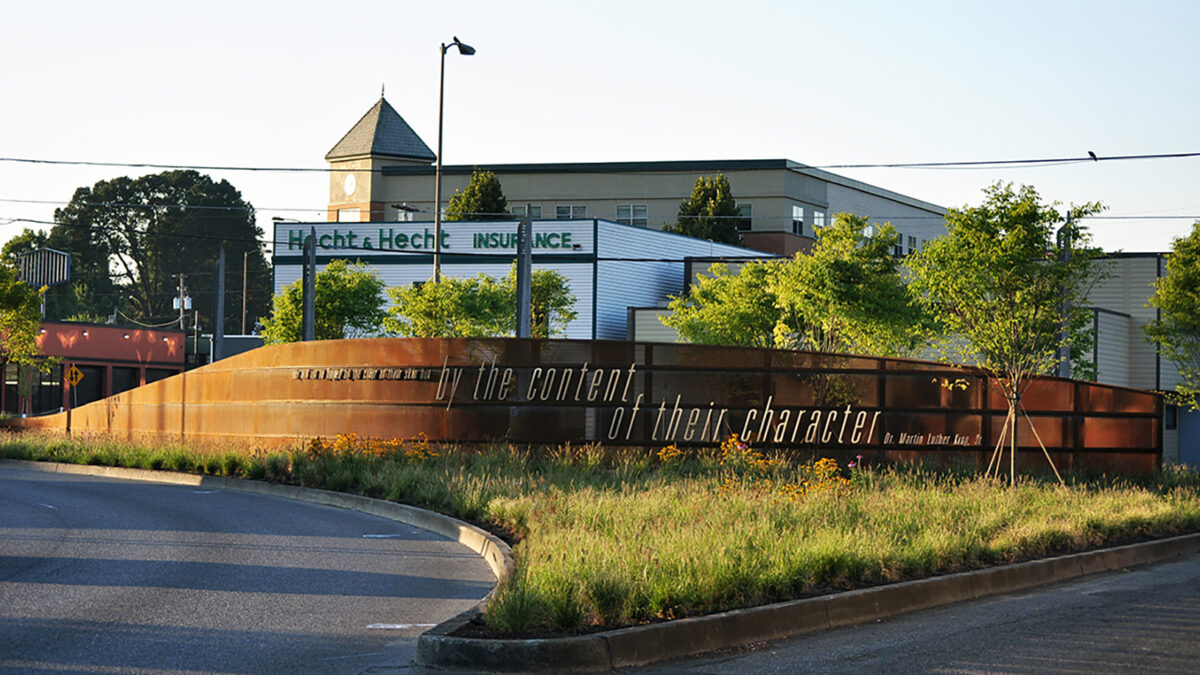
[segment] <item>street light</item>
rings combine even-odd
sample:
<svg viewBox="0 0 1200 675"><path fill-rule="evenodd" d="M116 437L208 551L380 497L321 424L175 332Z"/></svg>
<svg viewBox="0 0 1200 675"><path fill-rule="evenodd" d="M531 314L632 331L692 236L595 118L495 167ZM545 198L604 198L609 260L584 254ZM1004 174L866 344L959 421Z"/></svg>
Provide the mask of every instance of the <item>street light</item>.
<svg viewBox="0 0 1200 675"><path fill-rule="evenodd" d="M435 177L435 201L434 208L435 230L434 265L434 283L440 282L441 225L441 183L444 82L445 55L451 47L457 47L461 55L468 56L475 54L476 50L472 47L463 43L455 36L450 44L443 43L440 47L441 62L440 67L439 98L438 137L437 145Z"/></svg>

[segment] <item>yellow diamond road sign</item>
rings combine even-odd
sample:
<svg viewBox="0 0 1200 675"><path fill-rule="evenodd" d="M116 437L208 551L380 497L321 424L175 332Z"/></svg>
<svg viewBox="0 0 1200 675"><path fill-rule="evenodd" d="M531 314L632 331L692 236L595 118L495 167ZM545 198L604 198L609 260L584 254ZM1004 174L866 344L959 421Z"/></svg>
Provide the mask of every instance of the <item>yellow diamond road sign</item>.
<svg viewBox="0 0 1200 675"><path fill-rule="evenodd" d="M66 380L73 386L77 385L79 381L83 378L83 374L76 366L72 365L66 372Z"/></svg>

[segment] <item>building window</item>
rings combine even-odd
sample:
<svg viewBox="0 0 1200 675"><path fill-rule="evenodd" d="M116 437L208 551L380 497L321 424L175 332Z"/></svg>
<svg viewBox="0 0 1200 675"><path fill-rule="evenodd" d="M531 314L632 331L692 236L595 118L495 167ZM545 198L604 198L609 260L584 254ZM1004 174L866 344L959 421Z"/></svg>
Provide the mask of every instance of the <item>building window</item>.
<svg viewBox="0 0 1200 675"><path fill-rule="evenodd" d="M812 216L813 214L813 226L814 230L825 226L825 218L826 214L822 211L818 211L814 210Z"/></svg>
<svg viewBox="0 0 1200 675"><path fill-rule="evenodd" d="M646 205L628 204L626 205L617 205L616 210L616 222L624 224L645 227L648 225L648 213Z"/></svg>
<svg viewBox="0 0 1200 675"><path fill-rule="evenodd" d="M343 209L338 209L338 222L361 222L361 208L345 208Z"/></svg>
<svg viewBox="0 0 1200 675"><path fill-rule="evenodd" d="M577 219L585 219L587 216L587 210L586 205L556 205L556 219L564 220Z"/></svg>
<svg viewBox="0 0 1200 675"><path fill-rule="evenodd" d="M1178 406L1171 404L1166 404L1164 407L1164 428L1167 430L1176 430L1178 427Z"/></svg>
<svg viewBox="0 0 1200 675"><path fill-rule="evenodd" d="M747 231L751 230L752 224L752 204L737 204L737 208L739 212L737 227L739 231Z"/></svg>
<svg viewBox="0 0 1200 675"><path fill-rule="evenodd" d="M904 257L904 234L897 232L897 237L896 242L893 248L893 255L896 257Z"/></svg>
<svg viewBox="0 0 1200 675"><path fill-rule="evenodd" d="M803 235L804 231L803 227L804 223L804 206L794 205L792 207L792 230L794 235Z"/></svg>
<svg viewBox="0 0 1200 675"><path fill-rule="evenodd" d="M917 244L917 240L915 236L910 236L907 237L908 242L907 251L908 254L912 254L916 248Z"/></svg>
<svg viewBox="0 0 1200 675"><path fill-rule="evenodd" d="M511 208L511 214L518 218L523 218L527 215L532 219L541 219L542 215L542 209L541 205L536 205L528 204L526 205L516 206Z"/></svg>

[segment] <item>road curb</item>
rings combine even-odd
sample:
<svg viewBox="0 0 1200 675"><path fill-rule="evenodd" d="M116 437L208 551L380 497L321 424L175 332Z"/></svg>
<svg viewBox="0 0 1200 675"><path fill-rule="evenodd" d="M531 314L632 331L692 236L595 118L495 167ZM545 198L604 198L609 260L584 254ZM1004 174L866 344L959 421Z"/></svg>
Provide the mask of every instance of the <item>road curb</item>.
<svg viewBox="0 0 1200 675"><path fill-rule="evenodd" d="M507 672L595 672L654 663L720 649L802 635L840 626L851 625L983 597L1019 591L1095 573L1165 561L1175 557L1200 553L1200 533L935 577L648 625L564 638L513 640L457 637L453 634L476 616L486 601L420 635L415 662L421 666ZM426 529L463 543L483 557L500 580L512 574L513 562L508 544L479 528L433 512L391 502L335 492L238 479L123 468L4 460L0 462L41 471L101 476L184 485L200 485L271 495L371 513Z"/></svg>

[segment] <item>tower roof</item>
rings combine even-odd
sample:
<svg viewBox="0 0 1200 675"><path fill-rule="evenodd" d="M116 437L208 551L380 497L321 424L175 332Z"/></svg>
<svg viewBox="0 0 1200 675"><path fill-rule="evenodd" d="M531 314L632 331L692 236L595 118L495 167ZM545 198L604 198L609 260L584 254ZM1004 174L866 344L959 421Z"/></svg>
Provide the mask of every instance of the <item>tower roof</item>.
<svg viewBox="0 0 1200 675"><path fill-rule="evenodd" d="M382 96L340 141L326 154L325 159L329 161L357 156L378 155L430 162L435 161L436 157L432 151Z"/></svg>

